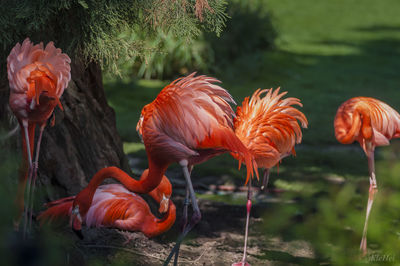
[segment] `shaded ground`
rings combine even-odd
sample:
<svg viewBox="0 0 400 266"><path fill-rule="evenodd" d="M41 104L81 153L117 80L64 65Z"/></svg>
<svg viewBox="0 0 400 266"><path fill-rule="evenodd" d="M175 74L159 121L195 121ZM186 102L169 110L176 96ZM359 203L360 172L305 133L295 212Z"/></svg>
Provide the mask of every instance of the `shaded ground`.
<svg viewBox="0 0 400 266"><path fill-rule="evenodd" d="M234 262L242 260L243 236L245 217L245 205L229 204L201 199L199 203L203 217L201 221L188 236L181 247L179 265L229 265ZM181 204L184 198L178 195L173 198L177 206L178 215L176 223L170 231L153 239L148 239L141 233L124 232L116 229L84 229L85 240L75 242L75 247L71 251L69 265L77 263L81 264L90 262L95 264L104 265L111 263L115 265L160 265L168 255L173 246L179 231ZM285 240L281 238L262 234L259 227L267 221L260 217L260 213L268 209L270 204L281 204L277 198L261 196L261 200L253 208L250 231L248 255L248 261L253 265L278 265L317 264L312 246L307 241L297 240ZM60 233L71 234L68 228L64 228ZM244 198L244 194L239 192L237 197Z"/></svg>

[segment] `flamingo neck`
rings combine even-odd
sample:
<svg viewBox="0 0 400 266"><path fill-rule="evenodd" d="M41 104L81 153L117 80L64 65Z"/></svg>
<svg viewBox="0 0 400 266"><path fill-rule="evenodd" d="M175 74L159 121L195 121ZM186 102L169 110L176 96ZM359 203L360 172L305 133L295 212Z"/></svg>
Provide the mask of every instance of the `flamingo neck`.
<svg viewBox="0 0 400 266"><path fill-rule="evenodd" d="M139 181L134 179L122 170L116 167L110 167L104 168L98 171L92 178L87 187L78 194L75 202L79 204L82 209L82 214L86 214L90 207L96 190L101 184L104 180L108 178L112 178L118 181L124 185L129 191L136 193L146 194L156 188L160 182L165 172L167 167L160 167L156 164L149 160L149 169L147 177L142 175L141 179Z"/></svg>
<svg viewBox="0 0 400 266"><path fill-rule="evenodd" d="M143 223L143 227L141 231L149 238L160 234L169 230L175 222L176 218L176 208L172 201L169 201L169 205L167 213L165 214L163 218L159 219L152 215L147 216L146 222Z"/></svg>
<svg viewBox="0 0 400 266"><path fill-rule="evenodd" d="M104 180L108 178L112 178L118 181L124 185L129 191L136 193L146 194L156 188L160 182L167 168L161 168L154 164L149 161L149 171L147 177L142 175L140 180L135 180L124 171L116 167L110 167L104 168L98 171L93 177L89 183L86 189L87 189L94 193Z"/></svg>

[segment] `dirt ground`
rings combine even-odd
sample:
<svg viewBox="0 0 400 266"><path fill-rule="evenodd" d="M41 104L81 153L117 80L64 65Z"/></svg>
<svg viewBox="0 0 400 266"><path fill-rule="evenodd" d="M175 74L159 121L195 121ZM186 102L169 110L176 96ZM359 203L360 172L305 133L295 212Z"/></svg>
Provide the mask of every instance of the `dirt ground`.
<svg viewBox="0 0 400 266"><path fill-rule="evenodd" d="M202 216L201 220L182 242L178 265L230 265L235 262L241 261L243 254L244 229L246 213L246 194L245 188L233 185L225 185L224 177L204 177L192 179L196 191L200 196L198 201ZM177 208L177 218L173 227L167 232L155 238L147 239L142 233L134 232L125 232L120 230L108 228L83 228L84 239L80 240L72 233L68 225L64 225L55 231L61 238L66 236L69 240L63 253L65 265L162 265L175 243L180 231L184 193L184 182L180 172L173 169L166 172L174 188L172 199ZM264 220L263 215L274 204L291 204L282 201L278 193L271 191L267 193L263 192L256 193L251 215L247 259L251 265L282 265L317 264L312 246L309 242L266 235L263 231L268 222ZM150 203L153 213L157 213L157 206L146 198ZM26 264L28 259L16 264L23 265L41 265L39 264ZM232 201L226 200L223 195L231 194ZM201 197L201 195L208 195L212 198Z"/></svg>

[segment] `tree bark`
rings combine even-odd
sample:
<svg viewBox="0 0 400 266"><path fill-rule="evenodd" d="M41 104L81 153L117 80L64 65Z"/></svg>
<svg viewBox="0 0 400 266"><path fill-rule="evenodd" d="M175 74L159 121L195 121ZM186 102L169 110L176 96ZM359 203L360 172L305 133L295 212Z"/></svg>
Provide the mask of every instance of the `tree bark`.
<svg viewBox="0 0 400 266"><path fill-rule="evenodd" d="M115 112L107 103L102 82L101 70L98 64L92 63L86 67L76 62L70 65L72 77L67 88L61 98L64 112L57 107L54 112L57 120L53 128L49 123L44 131L40 152L37 185L38 190L42 189L45 193L40 193L44 198L36 197L38 201L47 201L70 195L74 195L80 191L97 171L104 167L111 166L117 166L131 174L127 159L123 151L122 142L116 128ZM4 105L8 105L8 96L3 92L1 96L1 111L0 118L2 122L7 121L10 113ZM13 139L20 141L21 135L17 134ZM7 103L5 103L5 97L7 97Z"/></svg>

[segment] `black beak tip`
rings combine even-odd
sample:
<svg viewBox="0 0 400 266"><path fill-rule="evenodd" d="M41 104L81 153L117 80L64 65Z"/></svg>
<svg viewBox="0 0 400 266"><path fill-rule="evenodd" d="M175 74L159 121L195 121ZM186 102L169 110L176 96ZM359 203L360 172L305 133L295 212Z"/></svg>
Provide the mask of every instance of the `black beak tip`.
<svg viewBox="0 0 400 266"><path fill-rule="evenodd" d="M82 239L83 241L84 237L82 233L82 230L79 230L73 229L74 233L78 236L81 241Z"/></svg>

